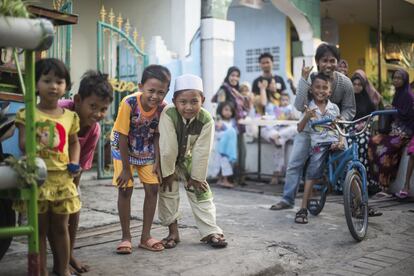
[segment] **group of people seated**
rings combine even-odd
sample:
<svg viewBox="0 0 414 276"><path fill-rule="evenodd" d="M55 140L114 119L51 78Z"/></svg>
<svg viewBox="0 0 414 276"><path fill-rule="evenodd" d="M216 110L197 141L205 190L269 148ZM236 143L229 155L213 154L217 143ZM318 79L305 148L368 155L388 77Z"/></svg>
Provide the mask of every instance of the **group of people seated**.
<svg viewBox="0 0 414 276"><path fill-rule="evenodd" d="M297 120L300 114L293 106L284 81L281 77L272 73L273 57L270 53L262 53L259 58L259 63L262 70L262 75L255 79L252 86L247 82L239 83L240 77L240 70L234 66L229 68L223 83L219 90L211 100L217 104L216 119L216 129L214 162L210 174L218 178L218 184L227 188L234 188L233 168L237 170L237 174L242 175L245 171L246 148L244 140L245 134L255 137L257 133L257 126L248 123L250 119L259 117L267 119L282 120ZM285 148L286 142L293 139L297 132L297 125L285 124L287 125L267 126L262 128L262 137L274 146L273 161L272 165L274 172L270 183L277 184L285 169ZM242 185L245 179L241 176L240 181Z"/></svg>

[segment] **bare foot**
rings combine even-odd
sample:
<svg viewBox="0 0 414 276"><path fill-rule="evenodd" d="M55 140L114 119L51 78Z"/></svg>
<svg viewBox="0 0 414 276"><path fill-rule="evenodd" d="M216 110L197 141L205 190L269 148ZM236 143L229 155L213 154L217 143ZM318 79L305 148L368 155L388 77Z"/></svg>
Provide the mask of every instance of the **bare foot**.
<svg viewBox="0 0 414 276"><path fill-rule="evenodd" d="M221 186L227 188L234 188L234 184L228 181L223 181L223 182L219 184Z"/></svg>
<svg viewBox="0 0 414 276"><path fill-rule="evenodd" d="M71 273L84 273L89 271L90 269L91 268L87 265L83 264L78 260L74 257L72 256L70 260L70 267ZM71 270L73 269L74 271Z"/></svg>

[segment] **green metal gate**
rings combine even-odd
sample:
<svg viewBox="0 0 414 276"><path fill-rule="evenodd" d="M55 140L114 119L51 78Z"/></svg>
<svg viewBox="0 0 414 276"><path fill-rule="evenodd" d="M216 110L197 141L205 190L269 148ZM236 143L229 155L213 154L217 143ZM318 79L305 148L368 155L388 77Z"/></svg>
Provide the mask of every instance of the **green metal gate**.
<svg viewBox="0 0 414 276"><path fill-rule="evenodd" d="M97 67L100 71L109 75L114 91L114 101L108 113L107 117L101 124L102 133L100 139L98 149L98 178L105 178L112 177L113 171L110 147L110 135L113 125L114 120L117 115L118 108L123 97L138 90L138 84L143 70L148 64L148 57L142 50L144 47L144 41L141 36L141 47L137 46L138 38L138 34L135 28L130 38L131 26L129 20L124 21L121 15L116 18L112 10L107 14L103 5L100 12L100 21L97 22ZM114 24L116 19L116 25Z"/></svg>

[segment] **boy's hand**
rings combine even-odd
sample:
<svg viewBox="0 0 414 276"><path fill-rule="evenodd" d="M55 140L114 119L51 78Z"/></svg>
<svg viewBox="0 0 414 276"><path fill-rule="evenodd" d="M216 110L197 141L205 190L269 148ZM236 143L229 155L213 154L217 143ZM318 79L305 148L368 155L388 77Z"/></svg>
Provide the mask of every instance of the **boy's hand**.
<svg viewBox="0 0 414 276"><path fill-rule="evenodd" d="M337 143L333 143L330 148L330 150L344 150L345 148L345 146L343 142L339 142Z"/></svg>
<svg viewBox="0 0 414 276"><path fill-rule="evenodd" d="M128 183L130 180L133 181L133 177L130 170L128 169L123 169L121 173L118 177L116 181L118 188L122 188L125 190L127 187Z"/></svg>
<svg viewBox="0 0 414 276"><path fill-rule="evenodd" d="M162 184L162 176L160 164L158 160L156 160L153 166L153 168L152 172L157 175L157 178L160 184Z"/></svg>
<svg viewBox="0 0 414 276"><path fill-rule="evenodd" d="M310 74L313 68L313 66L310 67L306 66L305 65L305 61L303 58L302 73L302 78L305 78L303 79L308 80Z"/></svg>
<svg viewBox="0 0 414 276"><path fill-rule="evenodd" d="M168 187L169 192L172 192L172 184L174 180L174 174L170 174L172 175L166 177L162 179L161 185L163 190L163 192L165 192L167 187Z"/></svg>
<svg viewBox="0 0 414 276"><path fill-rule="evenodd" d="M206 182L205 181L203 182L198 181L191 178L190 178L188 182L187 187L190 188L191 186L194 187L195 190L207 191L208 190L208 186Z"/></svg>
<svg viewBox="0 0 414 276"><path fill-rule="evenodd" d="M315 117L316 117L316 112L315 112L317 108L316 107L312 109L311 109L306 105L304 105L305 111L304 109L305 117L308 119Z"/></svg>

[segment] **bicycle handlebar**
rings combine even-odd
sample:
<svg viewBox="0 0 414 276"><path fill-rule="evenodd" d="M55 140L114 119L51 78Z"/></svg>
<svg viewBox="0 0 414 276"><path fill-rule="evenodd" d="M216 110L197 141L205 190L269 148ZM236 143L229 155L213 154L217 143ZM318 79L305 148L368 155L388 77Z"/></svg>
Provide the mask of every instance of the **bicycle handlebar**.
<svg viewBox="0 0 414 276"><path fill-rule="evenodd" d="M326 119L318 120L311 123L311 127L313 128L318 125L326 125L332 123L335 127L341 136L347 137L351 137L351 134L343 132L341 128L340 128L338 124L349 124L347 125L355 124L362 121L366 120L363 129L358 132L352 134L352 136L359 136L360 135L365 132L368 126L368 123L371 121L372 117L379 115L384 115L389 114L387 115L396 114L398 111L395 109L390 109L386 110L381 110L375 111L370 114L353 121L338 120Z"/></svg>

